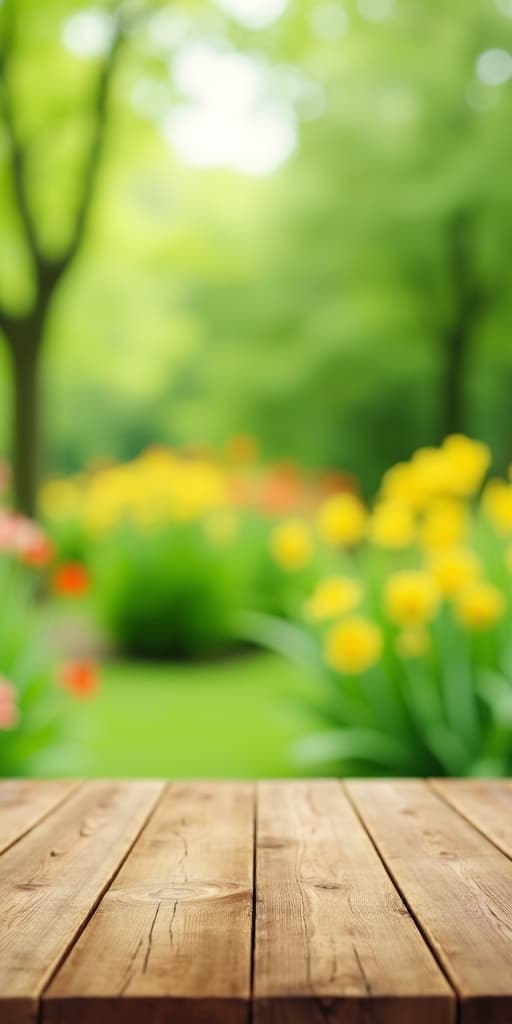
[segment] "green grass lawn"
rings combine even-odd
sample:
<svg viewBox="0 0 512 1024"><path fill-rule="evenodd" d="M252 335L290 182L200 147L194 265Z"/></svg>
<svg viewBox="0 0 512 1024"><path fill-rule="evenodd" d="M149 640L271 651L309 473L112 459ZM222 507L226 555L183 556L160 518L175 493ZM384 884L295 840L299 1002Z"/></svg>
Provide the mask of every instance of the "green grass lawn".
<svg viewBox="0 0 512 1024"><path fill-rule="evenodd" d="M103 776L238 777L245 778L301 775L301 766L294 756L293 747L298 738L318 726L300 700L300 695L312 685L300 672L277 657L258 653L206 664L163 664L120 662L105 663L101 691L93 701L74 701L70 711L76 739L72 758L74 771L93 777Z"/></svg>

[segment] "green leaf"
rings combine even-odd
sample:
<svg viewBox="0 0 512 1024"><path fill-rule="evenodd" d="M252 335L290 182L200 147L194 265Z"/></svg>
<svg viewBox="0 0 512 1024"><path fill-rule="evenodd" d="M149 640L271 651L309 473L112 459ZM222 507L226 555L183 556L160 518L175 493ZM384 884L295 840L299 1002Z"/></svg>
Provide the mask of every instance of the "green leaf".
<svg viewBox="0 0 512 1024"><path fill-rule="evenodd" d="M298 741L294 749L296 758L300 763L309 765L326 763L335 760L365 760L389 769L406 768L410 765L410 750L383 734L373 730L339 729L312 734Z"/></svg>

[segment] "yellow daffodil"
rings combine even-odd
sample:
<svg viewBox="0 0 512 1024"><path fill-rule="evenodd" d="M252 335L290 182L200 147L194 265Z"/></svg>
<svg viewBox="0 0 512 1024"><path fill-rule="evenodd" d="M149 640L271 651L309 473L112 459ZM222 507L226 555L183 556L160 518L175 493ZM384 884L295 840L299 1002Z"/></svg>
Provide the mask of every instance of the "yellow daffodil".
<svg viewBox="0 0 512 1024"><path fill-rule="evenodd" d="M456 612L458 621L466 628L472 630L482 630L490 627L501 619L505 610L505 601L503 593L495 586L487 582L482 581L474 583L458 595L456 603Z"/></svg>
<svg viewBox="0 0 512 1024"><path fill-rule="evenodd" d="M298 571L310 563L313 553L313 545L310 528L304 520L298 519L291 519L282 523L275 528L271 536L271 550L275 560L280 567L288 571Z"/></svg>
<svg viewBox="0 0 512 1024"><path fill-rule="evenodd" d="M484 490L482 498L482 504L485 514L494 526L500 533L507 534L512 533L512 485L501 479L493 479L489 481Z"/></svg>
<svg viewBox="0 0 512 1024"><path fill-rule="evenodd" d="M477 579L480 573L481 566L478 558L471 550L461 547L440 549L430 557L430 567L439 587L441 593L445 596L451 598Z"/></svg>
<svg viewBox="0 0 512 1024"><path fill-rule="evenodd" d="M439 602L439 591L433 575L423 570L404 570L392 574L388 579L385 586L384 596L385 608L390 619L395 623L404 627L420 625L433 619L437 611Z"/></svg>
<svg viewBox="0 0 512 1024"><path fill-rule="evenodd" d="M411 659L423 656L427 653L431 645L431 640L428 630L421 626L405 628L398 635L396 639L396 650L399 656L405 659Z"/></svg>
<svg viewBox="0 0 512 1024"><path fill-rule="evenodd" d="M491 463L491 454L487 445L460 434L454 434L445 438L441 449L446 459L449 470L449 487L451 493L463 497L470 497L478 491Z"/></svg>
<svg viewBox="0 0 512 1024"><path fill-rule="evenodd" d="M414 485L418 502L424 504L436 497L449 492L449 466L444 452L439 448L421 448L416 451L411 461L411 466L414 479Z"/></svg>
<svg viewBox="0 0 512 1024"><path fill-rule="evenodd" d="M326 636L324 654L326 663L332 668L339 672L351 675L358 675L365 672L377 663L381 655L383 643L382 634L377 625L368 619L354 616L343 621L332 627Z"/></svg>
<svg viewBox="0 0 512 1024"><path fill-rule="evenodd" d="M457 545L464 540L468 527L468 518L466 510L462 503L452 498L439 498L426 508L419 532L420 540L424 547L428 549Z"/></svg>
<svg viewBox="0 0 512 1024"><path fill-rule="evenodd" d="M363 586L357 581L348 577L337 576L327 578L319 582L314 592L304 606L304 616L311 621L321 621L340 616L354 609L361 600L363 593Z"/></svg>
<svg viewBox="0 0 512 1024"><path fill-rule="evenodd" d="M369 537L376 546L388 549L399 549L409 546L414 540L415 531L414 518L410 508L402 502L397 500L387 499L378 502L371 518L369 528Z"/></svg>
<svg viewBox="0 0 512 1024"><path fill-rule="evenodd" d="M400 502L410 507L416 507L417 501L417 497L413 471L410 463L404 462L400 462L391 467L384 475L382 479L380 493L382 498Z"/></svg>
<svg viewBox="0 0 512 1024"><path fill-rule="evenodd" d="M351 546L362 540L366 531L367 511L359 496L349 493L335 495L327 499L320 507L318 517L318 524L319 532L323 540L330 544Z"/></svg>

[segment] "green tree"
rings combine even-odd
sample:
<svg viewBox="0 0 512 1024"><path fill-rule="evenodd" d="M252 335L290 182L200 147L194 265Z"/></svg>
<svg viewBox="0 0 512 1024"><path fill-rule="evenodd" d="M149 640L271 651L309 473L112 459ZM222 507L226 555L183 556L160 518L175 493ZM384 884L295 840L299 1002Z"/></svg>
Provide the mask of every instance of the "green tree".
<svg viewBox="0 0 512 1024"><path fill-rule="evenodd" d="M24 137L18 126L16 112L17 105L13 80L20 29L14 0L6 0L3 11L3 34L0 61L0 102L12 193L18 224L30 262L32 283L28 300L20 309L11 309L6 298L0 310L0 324L11 356L13 377L13 416L12 433L14 482L17 505L28 514L34 513L39 469L39 443L41 423L39 387L39 367L47 323L54 298L62 280L76 261L85 235L89 213L94 199L105 140L109 91L120 49L124 26L119 16L115 19L111 42L99 72L96 87L90 103L90 138L80 174L80 188L77 196L73 223L65 244L58 252L49 251L42 240L30 192L27 169L31 140Z"/></svg>

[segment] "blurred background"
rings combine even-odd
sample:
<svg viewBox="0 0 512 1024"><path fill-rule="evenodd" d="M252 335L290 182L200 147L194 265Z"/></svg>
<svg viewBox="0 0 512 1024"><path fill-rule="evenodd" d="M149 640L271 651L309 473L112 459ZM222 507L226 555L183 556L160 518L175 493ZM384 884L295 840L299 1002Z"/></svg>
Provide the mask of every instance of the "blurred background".
<svg viewBox="0 0 512 1024"><path fill-rule="evenodd" d="M512 228L512 0L196 0L181 3L0 0L0 445L5 509L0 524L4 618L0 643L0 771L137 775L290 775L310 770L408 770L368 740L322 747L318 763L308 738L323 730L327 697L318 697L309 642L299 629L303 604L320 578L355 574L358 513L365 517L387 469L455 434L478 438L487 448L461 455L457 466L480 459L483 471L449 498L473 502L486 471L505 477L512 454L511 236ZM497 641L483 668L503 681L490 706L474 681L464 750L429 739L418 771L510 769L511 703L507 661ZM501 541L500 555L483 532L492 584L500 584L509 521L508 492L489 504ZM378 571L419 569L411 538L398 545L401 561ZM384 711L376 717L350 720L355 733L376 732ZM390 515L395 525L410 499L410 486ZM447 498L446 475L428 498ZM449 543L479 544L461 531ZM413 726L400 720L396 742ZM360 684L367 667L348 674ZM496 701L507 710L495 725ZM373 580L366 561L357 573ZM469 666L478 659L470 637ZM337 731L349 721L338 709Z"/></svg>

